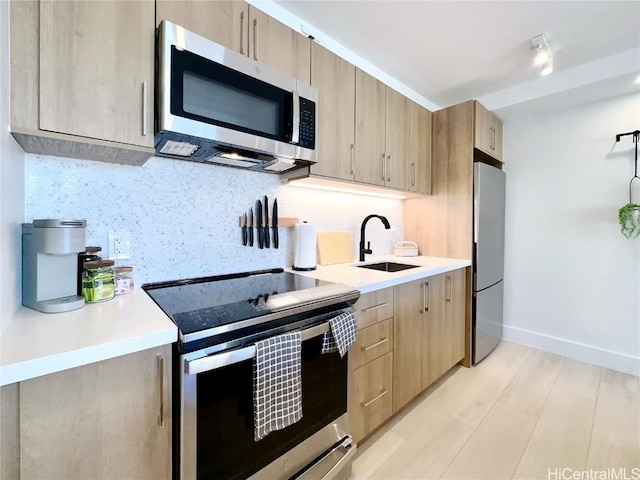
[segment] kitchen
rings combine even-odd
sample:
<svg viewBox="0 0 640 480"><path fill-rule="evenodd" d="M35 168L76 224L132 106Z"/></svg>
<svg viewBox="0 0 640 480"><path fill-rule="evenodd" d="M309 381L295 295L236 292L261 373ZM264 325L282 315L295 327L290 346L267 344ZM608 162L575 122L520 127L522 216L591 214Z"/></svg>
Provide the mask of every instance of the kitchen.
<svg viewBox="0 0 640 480"><path fill-rule="evenodd" d="M517 113L518 104L512 107L513 121L505 121L504 154L508 177L505 282L505 338L638 376L638 244L624 239L618 231L615 212L624 202L632 158L630 140L614 145L615 134L636 129L638 116L637 87L629 95L605 97L577 107L566 107L550 114L537 104L525 115ZM137 283L285 266L293 264L292 229L280 228L282 248L265 250L243 248L239 240L238 215L262 195L278 199L281 216L304 219L324 230L348 230L358 239L360 222L370 213L385 215L391 225L390 231L372 221L366 230L374 254L390 254L392 245L405 237L403 227L407 225L401 200L282 187L276 177L237 170L152 158L141 167L24 154L9 135L2 134L2 332L8 327L20 303L19 280L15 279L20 260L20 239L16 237L15 225L36 218L87 218L89 239L102 246L113 229L128 230L131 236L131 258ZM3 122L9 124L3 96ZM112 204L104 201L105 195L112 195ZM608 67L618 74L622 67ZM175 192L190 192L188 198ZM14 199L25 198L24 206Z"/></svg>

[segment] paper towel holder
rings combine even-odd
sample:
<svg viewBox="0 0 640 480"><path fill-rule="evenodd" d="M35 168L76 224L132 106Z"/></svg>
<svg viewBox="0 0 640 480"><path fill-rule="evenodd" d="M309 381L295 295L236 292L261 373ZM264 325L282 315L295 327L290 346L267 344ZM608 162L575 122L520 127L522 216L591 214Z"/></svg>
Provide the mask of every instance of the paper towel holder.
<svg viewBox="0 0 640 480"><path fill-rule="evenodd" d="M316 269L317 252L316 251L316 236L315 225L308 224L307 220L294 226L296 233L296 242L294 259L294 263L292 269L296 271L312 271ZM301 225L309 230L303 243L301 240L300 229ZM306 245L302 244L306 241Z"/></svg>

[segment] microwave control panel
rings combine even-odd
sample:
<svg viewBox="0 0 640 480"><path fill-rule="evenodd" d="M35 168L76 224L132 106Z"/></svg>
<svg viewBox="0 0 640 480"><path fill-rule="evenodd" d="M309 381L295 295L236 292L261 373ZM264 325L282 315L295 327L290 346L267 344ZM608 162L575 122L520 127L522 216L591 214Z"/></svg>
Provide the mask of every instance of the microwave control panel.
<svg viewBox="0 0 640 480"><path fill-rule="evenodd" d="M313 101L300 97L300 123L299 140L298 145L305 148L311 149L315 149L315 129L316 109L316 105Z"/></svg>

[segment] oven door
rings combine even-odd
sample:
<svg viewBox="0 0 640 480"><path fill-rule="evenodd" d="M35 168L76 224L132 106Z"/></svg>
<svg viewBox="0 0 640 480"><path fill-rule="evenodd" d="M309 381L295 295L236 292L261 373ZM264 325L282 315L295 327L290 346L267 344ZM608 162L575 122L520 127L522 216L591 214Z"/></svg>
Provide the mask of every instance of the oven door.
<svg viewBox="0 0 640 480"><path fill-rule="evenodd" d="M254 441L254 367L255 345L198 358L198 352L183 355L179 364L183 365L180 425L175 429L180 432L180 479L228 479L265 478L270 480L291 478L300 473L300 478L341 478L340 471L351 462L356 449L351 440L347 409L347 357L341 358L338 353L321 354L323 334L329 329L328 323L324 322L302 330L302 395L303 415L300 421L282 430L273 432L258 442Z"/></svg>

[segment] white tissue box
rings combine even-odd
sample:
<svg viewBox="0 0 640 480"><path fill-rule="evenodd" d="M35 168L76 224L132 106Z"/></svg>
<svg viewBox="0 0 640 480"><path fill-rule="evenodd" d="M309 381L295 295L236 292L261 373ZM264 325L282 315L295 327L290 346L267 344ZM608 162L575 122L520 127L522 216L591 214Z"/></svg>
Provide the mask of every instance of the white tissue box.
<svg viewBox="0 0 640 480"><path fill-rule="evenodd" d="M394 255L400 257L409 257L418 255L418 246L415 242L409 241L402 241L394 244Z"/></svg>

